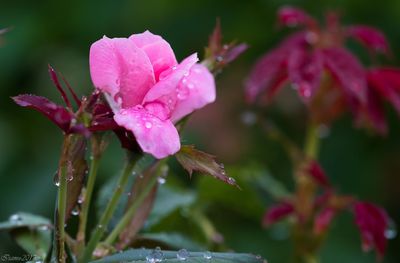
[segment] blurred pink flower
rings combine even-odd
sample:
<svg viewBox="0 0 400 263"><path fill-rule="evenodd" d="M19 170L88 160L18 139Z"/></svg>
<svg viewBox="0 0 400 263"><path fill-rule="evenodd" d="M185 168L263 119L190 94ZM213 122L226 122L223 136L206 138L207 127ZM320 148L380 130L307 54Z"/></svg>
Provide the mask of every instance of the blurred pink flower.
<svg viewBox="0 0 400 263"><path fill-rule="evenodd" d="M214 101L216 96L214 77L205 66L197 63L198 59L196 54L191 55L178 64L173 51L169 44L161 37L147 31L140 34L135 34L127 38L111 38L104 37L93 44L90 50L90 71L94 86L104 93L114 113L114 119L117 124L132 132L143 151L150 154L159 159L175 153L180 149L180 141L178 132L174 125L178 121L195 110L200 108Z"/></svg>
<svg viewBox="0 0 400 263"><path fill-rule="evenodd" d="M356 202L353 207L353 211L355 216L355 222L359 229L361 234L362 242L362 246L364 251L368 251L375 248L377 252L379 257L383 256L386 249L387 243L387 238L385 237L385 233L388 227L389 222L389 218L385 210L373 204L366 202Z"/></svg>

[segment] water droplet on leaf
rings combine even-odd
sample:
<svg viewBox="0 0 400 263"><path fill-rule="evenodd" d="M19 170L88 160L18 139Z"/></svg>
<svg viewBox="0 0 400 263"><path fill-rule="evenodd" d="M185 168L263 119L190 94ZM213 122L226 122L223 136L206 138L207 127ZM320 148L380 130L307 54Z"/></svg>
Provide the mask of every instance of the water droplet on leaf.
<svg viewBox="0 0 400 263"><path fill-rule="evenodd" d="M158 246L157 248L153 250L150 254L146 256L146 262L151 263L162 262L163 258L163 254L160 248Z"/></svg>
<svg viewBox="0 0 400 263"><path fill-rule="evenodd" d="M208 259L206 260L211 260L212 258L212 253L209 251L207 251L203 253L203 258Z"/></svg>
<svg viewBox="0 0 400 263"><path fill-rule="evenodd" d="M21 224L22 222L22 217L18 214L14 214L9 217L9 221L13 222L11 223Z"/></svg>
<svg viewBox="0 0 400 263"><path fill-rule="evenodd" d="M190 253L185 249L180 249L177 254L177 259L181 261L184 261L188 259L190 255Z"/></svg>

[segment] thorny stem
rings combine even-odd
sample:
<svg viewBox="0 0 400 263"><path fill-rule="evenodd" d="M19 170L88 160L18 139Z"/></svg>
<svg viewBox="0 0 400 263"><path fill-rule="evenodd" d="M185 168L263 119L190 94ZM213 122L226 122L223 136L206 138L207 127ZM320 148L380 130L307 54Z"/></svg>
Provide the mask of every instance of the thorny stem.
<svg viewBox="0 0 400 263"><path fill-rule="evenodd" d="M88 262L92 259L92 254L103 235L108 224L117 206L119 200L124 190L130 176L131 175L137 160L139 156L135 156L134 157L132 153L128 153L128 159L125 167L112 196L106 207L106 208L101 217L98 224L95 229L79 261L79 262L84 263Z"/></svg>
<svg viewBox="0 0 400 263"><path fill-rule="evenodd" d="M111 245L118 236L128 225L131 221L135 214L137 210L148 195L151 191L156 183L157 183L157 179L159 175L163 168L163 163L159 163L157 169L153 174L146 186L137 197L116 226L106 239L104 243L107 245Z"/></svg>
<svg viewBox="0 0 400 263"><path fill-rule="evenodd" d="M98 143L97 138L91 138L92 150L92 154L90 158L91 162L90 161L90 166L86 188L86 191L82 194L83 201L80 216L78 233L77 234L77 238L79 253L81 252L85 243L85 239L87 222L88 214L96 178L100 160L101 156L101 151L99 152L98 148L99 141Z"/></svg>

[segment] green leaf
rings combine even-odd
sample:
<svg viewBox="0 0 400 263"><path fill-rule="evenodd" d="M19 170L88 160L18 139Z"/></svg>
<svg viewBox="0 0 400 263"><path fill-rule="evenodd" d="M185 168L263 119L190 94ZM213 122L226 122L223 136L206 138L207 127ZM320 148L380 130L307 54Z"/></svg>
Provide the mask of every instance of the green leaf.
<svg viewBox="0 0 400 263"><path fill-rule="evenodd" d="M212 252L214 253L206 252L189 252L187 259L183 262L188 263L202 263L206 262L219 263L262 263L266 261L259 256L249 254L237 253L220 253ZM119 262L132 261L136 263L144 263L149 262L145 257L151 257L152 253L154 253L154 250L144 249L133 249L127 251L109 256L99 260L93 261L95 263L108 263ZM182 260L178 259L177 255L180 251L161 251L162 255L162 263L182 262ZM211 256L211 259L208 257Z"/></svg>
<svg viewBox="0 0 400 263"><path fill-rule="evenodd" d="M33 228L45 226L51 227L51 223L49 219L36 215L28 213L23 212L19 212L10 216L8 220L0 223L0 230L10 230L18 228L29 227Z"/></svg>
<svg viewBox="0 0 400 263"><path fill-rule="evenodd" d="M195 171L209 175L228 184L238 187L234 178L227 176L223 165L216 162L215 156L209 154L195 149L193 145L183 145L178 153L175 154L176 157L180 164L187 170L190 175Z"/></svg>
<svg viewBox="0 0 400 263"><path fill-rule="evenodd" d="M119 241L116 246L119 249L125 248L128 245L134 240L136 235L140 230L143 226L149 215L153 207L157 192L158 184L155 184L150 191L138 208L130 223L119 236ZM143 172L143 176L137 176L132 187L127 204L125 210L128 210L129 208L134 202L137 196L141 195L146 187L154 176L159 176L156 172L160 163L156 163ZM165 166L167 169L169 167Z"/></svg>
<svg viewBox="0 0 400 263"><path fill-rule="evenodd" d="M43 217L27 213L20 212L10 216L8 221L0 223L0 230L8 230L18 245L22 248L28 253L37 257L40 257L40 259L44 259L49 251L51 244L51 237L52 231L50 231L51 227L51 221Z"/></svg>
<svg viewBox="0 0 400 263"><path fill-rule="evenodd" d="M138 237L138 242L144 242L142 243L148 242L152 242L161 243L158 245L162 246L160 245L166 246L173 249L178 249L184 247L190 250L195 251L200 251L205 249L204 247L180 233L174 232L163 232L159 233L146 233L139 236Z"/></svg>
<svg viewBox="0 0 400 263"><path fill-rule="evenodd" d="M196 198L196 193L189 191L181 191L164 185L159 188L154 206L151 212L146 225L150 227L156 224L174 211L179 208L186 207L191 205L195 202Z"/></svg>

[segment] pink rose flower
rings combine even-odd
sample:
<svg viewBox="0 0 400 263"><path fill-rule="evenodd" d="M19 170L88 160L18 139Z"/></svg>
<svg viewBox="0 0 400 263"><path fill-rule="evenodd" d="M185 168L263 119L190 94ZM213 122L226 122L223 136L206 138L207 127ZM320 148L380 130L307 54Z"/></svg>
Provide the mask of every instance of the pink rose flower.
<svg viewBox="0 0 400 263"><path fill-rule="evenodd" d="M104 93L114 113L114 119L117 124L132 132L143 151L160 159L177 152L180 148L180 141L178 132L174 124L185 116L215 100L216 94L214 77L205 66L198 63L197 53L191 55L178 64L173 51L169 44L161 37L147 31L140 34L135 34L127 38L112 38L104 37L93 44L90 50L90 72L94 86Z"/></svg>

